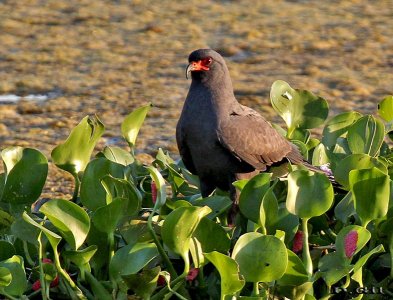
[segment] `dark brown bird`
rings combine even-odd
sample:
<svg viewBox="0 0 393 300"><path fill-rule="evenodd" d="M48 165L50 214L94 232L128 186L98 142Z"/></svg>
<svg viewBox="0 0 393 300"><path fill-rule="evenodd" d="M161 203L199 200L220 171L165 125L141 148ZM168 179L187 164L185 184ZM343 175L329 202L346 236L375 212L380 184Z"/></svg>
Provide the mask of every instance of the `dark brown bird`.
<svg viewBox="0 0 393 300"><path fill-rule="evenodd" d="M179 150L182 160L189 171L199 176L202 196L206 197L210 195L216 187L230 192L232 200L237 204L238 196L232 182L239 179L250 178L261 171L265 171L268 166L285 161L289 161L294 164L309 164L305 162L297 147L282 136L258 113L252 109L241 104L235 99L231 80L227 66L220 54L210 49L200 49L190 53L187 74L191 73L192 82L176 129L176 137Z"/></svg>

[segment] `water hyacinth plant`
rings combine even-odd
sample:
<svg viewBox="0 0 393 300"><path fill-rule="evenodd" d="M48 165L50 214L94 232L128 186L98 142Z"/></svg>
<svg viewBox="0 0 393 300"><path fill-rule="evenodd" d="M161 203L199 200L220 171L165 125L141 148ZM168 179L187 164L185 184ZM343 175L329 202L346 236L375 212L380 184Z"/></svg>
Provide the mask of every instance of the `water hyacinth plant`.
<svg viewBox="0 0 393 300"><path fill-rule="evenodd" d="M191 174L180 161L175 160L160 148L152 165L145 166L136 158L137 135L152 105L148 104L133 111L122 123L121 133L129 146L128 151L111 145L91 158L95 145L106 129L98 117L85 117L71 132L67 140L52 151L52 161L60 168L72 174L75 182L72 199L39 199L48 173L48 159L37 149L17 147L4 148L1 153L5 171L0 177L0 294L7 299L263 299L333 299L338 292L340 298L393 299L392 273L393 251L393 216L392 199L393 153L390 143L393 119L393 97L386 97L378 106L378 116L365 115L355 112L344 112L328 119L327 101L307 91L294 89L286 82L276 81L271 88L271 103L288 127L281 131L300 148L304 156L317 166L328 164L337 183L333 186L325 174L312 172L295 166L287 166L288 176L281 179L274 168L251 179L233 183L240 192L239 215L235 227L227 223L231 202L225 192L217 191L207 199L200 196L197 177ZM322 139L312 137L310 130L324 124ZM378 295L355 294L373 286Z"/></svg>

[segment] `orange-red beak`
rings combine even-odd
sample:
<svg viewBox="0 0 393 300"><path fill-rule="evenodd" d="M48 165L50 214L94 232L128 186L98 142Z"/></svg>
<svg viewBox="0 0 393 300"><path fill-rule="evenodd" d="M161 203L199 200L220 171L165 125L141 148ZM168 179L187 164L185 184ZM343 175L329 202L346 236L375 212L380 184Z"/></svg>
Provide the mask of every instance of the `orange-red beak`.
<svg viewBox="0 0 393 300"><path fill-rule="evenodd" d="M198 60L200 61L194 61L189 64L186 69L186 78L188 79L191 72L194 71L206 71L210 68L202 64L202 60Z"/></svg>

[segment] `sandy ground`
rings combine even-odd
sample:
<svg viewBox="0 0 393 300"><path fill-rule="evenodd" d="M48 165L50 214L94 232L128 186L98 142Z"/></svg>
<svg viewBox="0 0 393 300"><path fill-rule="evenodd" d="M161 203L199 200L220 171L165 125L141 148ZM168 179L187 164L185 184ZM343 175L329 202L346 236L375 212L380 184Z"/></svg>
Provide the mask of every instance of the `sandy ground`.
<svg viewBox="0 0 393 300"><path fill-rule="evenodd" d="M108 128L97 148L109 143L126 147L120 136L120 123L127 114L140 105L151 102L155 105L140 134L137 145L139 151L154 155L159 146L176 155L175 126L190 82L184 77L188 54L194 49L208 47L219 50L226 57L239 101L258 110L271 121L280 122L272 109L268 97L271 84L278 79L287 80L293 87L308 89L328 100L332 113L350 110L371 113L375 112L377 103L386 95L393 94L393 1L258 1L254 0L234 1L131 1L73 0L67 1L11 0L0 2L0 94L32 95L43 94L52 97L46 102L23 101L0 104L0 149L13 144L37 148L49 157L53 147L66 138L72 128L87 114L97 114ZM51 167L50 177L45 191L54 196L70 193L69 177Z"/></svg>

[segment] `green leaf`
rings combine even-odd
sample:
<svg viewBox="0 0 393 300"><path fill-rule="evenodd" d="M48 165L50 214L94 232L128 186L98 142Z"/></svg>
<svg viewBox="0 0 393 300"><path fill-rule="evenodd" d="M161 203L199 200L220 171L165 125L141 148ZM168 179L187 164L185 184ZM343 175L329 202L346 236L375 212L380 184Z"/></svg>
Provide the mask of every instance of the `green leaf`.
<svg viewBox="0 0 393 300"><path fill-rule="evenodd" d="M264 196L270 187L271 173L260 173L249 180L246 184L241 191L239 199L239 208L242 214L247 218L255 223L258 223L260 219L260 207Z"/></svg>
<svg viewBox="0 0 393 300"><path fill-rule="evenodd" d="M318 265L319 271L322 277L328 286L331 286L336 283L345 276L349 274L352 269L352 266L344 263L344 261L340 254L336 252L332 252L325 255L320 259Z"/></svg>
<svg viewBox="0 0 393 300"><path fill-rule="evenodd" d="M381 117L387 122L389 122L393 121L393 96L391 95L390 95L386 97L378 104L378 112Z"/></svg>
<svg viewBox="0 0 393 300"><path fill-rule="evenodd" d="M73 251L73 250L64 251L62 254L64 257L68 259L80 268L84 268L90 261L96 252L98 248L95 244L85 248L81 250L77 250Z"/></svg>
<svg viewBox="0 0 393 300"><path fill-rule="evenodd" d="M60 232L65 239L72 248L72 249L76 250L82 245L86 238L89 231L90 225L90 219L85 210L76 204L70 201L62 199L53 199L43 204L40 209L40 212L44 213L52 223Z"/></svg>
<svg viewBox="0 0 393 300"><path fill-rule="evenodd" d="M25 291L26 291L27 287L27 283L23 260L24 259L20 256L15 255L10 258L6 260L0 262L0 269L4 268L8 270L11 276L11 282L6 286L0 289L2 289L8 294L14 296L22 296ZM7 280L7 276L9 280L9 276L7 274L4 274L6 278L3 280Z"/></svg>
<svg viewBox="0 0 393 300"><path fill-rule="evenodd" d="M211 209L207 206L203 207L196 207L192 206L190 207L180 207L171 212L166 218L162 227L162 233L161 231L162 238L167 247L174 252L180 255L184 260L188 260L188 254L190 246L190 242L193 234L202 218L210 213Z"/></svg>
<svg viewBox="0 0 393 300"><path fill-rule="evenodd" d="M350 126L363 115L357 112L353 111L351 112L346 112L339 114L335 116L329 120L324 128L323 133L322 142L328 150L333 150L337 143L337 139L342 136L345 136Z"/></svg>
<svg viewBox="0 0 393 300"><path fill-rule="evenodd" d="M98 140L104 132L105 128L104 126L97 116L92 117L86 116L71 132L66 141L53 149L51 156L54 163L60 168L71 173L75 178L80 172L84 171L90 159L93 150Z"/></svg>
<svg viewBox="0 0 393 300"><path fill-rule="evenodd" d="M104 157L111 161L122 165L127 166L131 164L135 161L134 157L128 152L125 150L119 147L111 146L106 146L104 149L97 157Z"/></svg>
<svg viewBox="0 0 393 300"><path fill-rule="evenodd" d="M126 283L128 287L135 292L136 296L138 296L142 299L149 299L155 290L157 286L157 281L159 277L159 274L161 270L159 266L152 269L146 269L137 274L133 274L121 276Z"/></svg>
<svg viewBox="0 0 393 300"><path fill-rule="evenodd" d="M127 199L121 198L115 198L112 202L105 206L98 208L95 212L92 217L92 221L97 229L108 234L113 234L116 229L119 222L125 215L127 213L127 209L128 203Z"/></svg>
<svg viewBox="0 0 393 300"><path fill-rule="evenodd" d="M61 236L60 236L41 225L34 220L25 212L24 212L22 216L25 221L30 224L36 227L42 231L44 233L52 247L55 251L57 251L57 247L61 240L62 239Z"/></svg>
<svg viewBox="0 0 393 300"><path fill-rule="evenodd" d="M359 118L354 124L349 127L347 139L350 150L355 154L358 153L364 153L369 155L373 157L378 154L380 148L381 148L385 134L385 130L384 125L381 121L370 115Z"/></svg>
<svg viewBox="0 0 393 300"><path fill-rule="evenodd" d="M134 148L137 136L149 110L151 109L152 105L151 103L147 104L147 105L140 107L136 109L126 117L122 123L121 127L121 131L123 136L128 143L131 148Z"/></svg>
<svg viewBox="0 0 393 300"><path fill-rule="evenodd" d="M313 152L312 161L312 165L319 166L329 163L330 163L330 159L326 148L324 144L320 143L315 148Z"/></svg>
<svg viewBox="0 0 393 300"><path fill-rule="evenodd" d="M127 206L125 207L123 215L126 216L134 216L139 212L142 200L142 196L140 192L133 183L124 179L115 178L110 175L105 175L101 181L102 184L107 193L107 202L110 204L114 199L119 198L123 198L126 202Z"/></svg>
<svg viewBox="0 0 393 300"><path fill-rule="evenodd" d="M158 209L160 208L165 204L166 200L166 188L165 181L160 172L155 168L151 166L147 167L147 168L150 174L150 175L154 182L156 186L157 190L157 197L155 206L157 210Z"/></svg>
<svg viewBox="0 0 393 300"><path fill-rule="evenodd" d="M239 273L239 267L236 261L226 255L220 253L215 251L204 254L207 259L213 264L218 271L220 275L221 279L221 296L222 300L226 295L232 295L238 292L244 287L245 283L244 279L242 279Z"/></svg>
<svg viewBox="0 0 393 300"><path fill-rule="evenodd" d="M1 289L7 286L9 286L12 280L12 275L8 268L2 267L0 267L0 291L1 293Z"/></svg>
<svg viewBox="0 0 393 300"><path fill-rule="evenodd" d="M0 261L6 260L16 254L16 252L14 246L9 242L4 240L0 240Z"/></svg>
<svg viewBox="0 0 393 300"><path fill-rule="evenodd" d="M371 234L368 230L363 227L355 225L349 225L351 226L347 226L340 230L340 231L337 235L335 243L337 253L344 259L350 259L362 249L367 243L370 239L371 238ZM345 240L346 236L352 231L356 231L357 232L357 236L356 249L355 251L350 258L347 257L345 251Z"/></svg>
<svg viewBox="0 0 393 300"><path fill-rule="evenodd" d="M317 96L306 90L299 90L291 88L286 81L278 80L273 83L271 89L270 96L273 107L286 122L288 129L288 137L291 137L296 128L305 129L309 129L314 128L322 124L328 116L328 105L325 99Z"/></svg>
<svg viewBox="0 0 393 300"><path fill-rule="evenodd" d="M336 181L349 190L349 175L351 170L360 169L369 169L375 167L382 171L383 173L387 174L388 172L386 166L381 162L377 159L365 154L353 154L343 159L340 163L339 163L334 171L334 176Z"/></svg>
<svg viewBox="0 0 393 300"><path fill-rule="evenodd" d="M93 211L102 206L104 206L110 202L110 199L108 199L107 193L102 185L102 179L106 176L110 175L116 178L124 178L124 166L120 164L111 161L105 158L98 158L91 161L87 166L83 176L81 184L80 197L81 203L89 209Z"/></svg>
<svg viewBox="0 0 393 300"><path fill-rule="evenodd" d="M11 210L20 212L20 207L29 206L37 200L41 193L47 177L48 169L48 162L45 156L37 150L28 148L16 147L10 147L5 149L1 152L1 156L4 162L6 172L5 177L5 182L2 193L1 201L9 203Z"/></svg>
<svg viewBox="0 0 393 300"><path fill-rule="evenodd" d="M354 206L354 202L353 200L352 193L348 192L342 200L336 205L334 209L335 217L343 223L347 223L348 218L356 213Z"/></svg>
<svg viewBox="0 0 393 300"><path fill-rule="evenodd" d="M352 277L354 278L359 277L356 273L361 272L363 267L370 257L375 254L385 252L384 246L380 244L374 248L366 254L361 257L356 263L353 268L353 273L354 273ZM358 282L360 281L358 280L357 280Z"/></svg>
<svg viewBox="0 0 393 300"><path fill-rule="evenodd" d="M277 283L282 286L290 285L291 286L297 286L302 284L308 281L308 275L304 265L300 258L293 252L291 250L287 249L288 257L288 264L285 272L283 276L279 279L278 279Z"/></svg>
<svg viewBox="0 0 393 300"><path fill-rule="evenodd" d="M212 219L213 219L225 212L232 206L232 201L226 196L222 196L214 195L209 197L198 199L191 201L190 201L193 206L201 206L199 207L207 206L211 208L212 212L208 215L207 214L207 218Z"/></svg>
<svg viewBox="0 0 393 300"><path fill-rule="evenodd" d="M117 250L110 263L109 268L109 272L112 278L117 281L121 281L123 276L137 273L149 263L149 262L159 255L155 244L151 243L138 243L134 245L127 245Z"/></svg>
<svg viewBox="0 0 393 300"><path fill-rule="evenodd" d="M207 218L202 218L193 234L193 237L197 238L201 245L203 252L209 252L216 251L224 253L228 252L230 247L231 242L226 231L220 225L213 221Z"/></svg>
<svg viewBox="0 0 393 300"><path fill-rule="evenodd" d="M286 206L289 212L296 215L301 218L309 218L321 215L329 209L333 203L334 197L334 192L331 184L328 178L323 174L313 172L304 170L297 170L290 173L288 177L288 191L286 203Z"/></svg>
<svg viewBox="0 0 393 300"><path fill-rule="evenodd" d="M369 221L384 217L387 213L389 204L390 188L390 180L389 175L385 174L378 169L374 167L370 169L352 170L349 175L349 181L351 190L354 200L355 209L361 220L363 225L366 226Z"/></svg>
<svg viewBox="0 0 393 300"><path fill-rule="evenodd" d="M263 197L260 208L260 212L259 214L260 218L258 224L262 227L267 229L269 233L273 234L275 230L271 230L274 226L275 222L277 222L278 216L278 202L276 197L273 191L274 189L274 185L267 190L267 191Z"/></svg>
<svg viewBox="0 0 393 300"><path fill-rule="evenodd" d="M232 258L239 264L240 272L244 277L247 282L268 282L279 279L284 275L288 262L288 256L285 244L279 239L273 236L268 236L255 232L250 232L240 236L234 247L232 254Z"/></svg>

